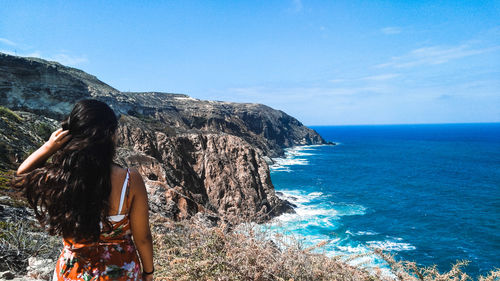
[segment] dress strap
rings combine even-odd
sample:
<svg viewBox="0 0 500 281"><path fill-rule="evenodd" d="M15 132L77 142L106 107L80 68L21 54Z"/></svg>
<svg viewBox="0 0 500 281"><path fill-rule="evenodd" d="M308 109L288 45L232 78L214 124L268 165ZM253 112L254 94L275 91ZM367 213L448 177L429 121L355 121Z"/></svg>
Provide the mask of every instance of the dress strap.
<svg viewBox="0 0 500 281"><path fill-rule="evenodd" d="M129 177L129 169L127 169L127 172L126 177L123 184L121 194L119 207L118 214L119 216L121 213L125 197L127 189Z"/></svg>

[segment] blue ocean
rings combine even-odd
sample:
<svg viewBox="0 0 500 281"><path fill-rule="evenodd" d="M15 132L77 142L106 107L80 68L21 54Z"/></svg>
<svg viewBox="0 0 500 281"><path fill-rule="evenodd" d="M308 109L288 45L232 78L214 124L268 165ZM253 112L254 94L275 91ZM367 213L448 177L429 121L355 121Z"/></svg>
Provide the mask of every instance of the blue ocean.
<svg viewBox="0 0 500 281"><path fill-rule="evenodd" d="M297 213L282 215L270 226L295 237L306 247L325 241L329 242L319 250L331 255L353 256L349 263L370 267L386 268L386 263L373 253L373 248L380 248L397 255L397 259L414 261L423 266L437 265L440 271L449 270L457 260L469 260L470 264L463 270L473 277L485 274L496 267L500 267L500 122L477 124L387 125L353 126L329 126L313 127L322 137L338 145L307 146L288 149L285 158L277 158L271 168L271 177L279 196L295 204Z"/></svg>

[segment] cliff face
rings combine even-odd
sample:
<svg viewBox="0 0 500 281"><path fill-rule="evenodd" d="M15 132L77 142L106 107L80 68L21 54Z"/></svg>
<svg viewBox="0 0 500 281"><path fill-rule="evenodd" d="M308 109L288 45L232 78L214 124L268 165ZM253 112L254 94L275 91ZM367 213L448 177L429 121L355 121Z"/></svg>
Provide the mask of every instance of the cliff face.
<svg viewBox="0 0 500 281"><path fill-rule="evenodd" d="M15 112L2 111L0 147L4 155L1 160L3 167L12 167L24 157L24 153L35 148L70 110L76 101L86 98L95 98L108 103L120 117L118 162L124 165L137 167L145 179L149 191L153 210L178 219L187 218L200 211L211 212L233 218L263 220L292 210L291 206L276 197L269 173L269 169L265 160L283 154L283 148L297 145L326 143L316 132L302 125L299 121L283 112L258 104L244 104L198 100L185 95L149 92L138 93L120 92L83 71L39 59L15 57L0 53L0 104Z"/></svg>
<svg viewBox="0 0 500 281"><path fill-rule="evenodd" d="M76 101L86 98L94 98L107 102L118 114L132 115L151 123L156 123L164 129L169 129L174 132L188 132L197 131L213 133L226 133L239 136L262 151L266 156L273 157L283 155L283 148L296 145L321 144L326 143L316 132L302 125L299 121L285 113L260 104L249 104L198 100L185 95L151 92L132 93L128 92L121 92L102 82L95 77L77 69L63 66L57 63L33 58L23 58L0 53L0 103L14 110L28 111L59 120L69 112Z"/></svg>
<svg viewBox="0 0 500 281"><path fill-rule="evenodd" d="M127 113L141 118L148 117L159 121L163 124L182 132L198 131L212 133L218 133L222 132L241 137L249 143L262 151L266 156L275 157L283 155L283 148L299 145L318 144L326 143L316 132L302 125L299 121L285 113L260 104L220 102L216 101L205 101L192 98L182 95L148 92L141 93L122 93L134 100L133 104L140 104L142 107L128 107Z"/></svg>
<svg viewBox="0 0 500 281"><path fill-rule="evenodd" d="M239 137L226 134L190 133L169 137L161 132L153 132L142 129L136 122L140 121L132 117L126 117L121 120L121 125L119 129L119 141L123 147L117 152L124 165L137 167L144 177L150 192L156 194L152 203L156 212L177 219L187 218L200 211L209 211L224 215L231 220L248 218L253 220L262 221L283 213L292 211L291 205L277 198L271 180L268 166L261 153Z"/></svg>

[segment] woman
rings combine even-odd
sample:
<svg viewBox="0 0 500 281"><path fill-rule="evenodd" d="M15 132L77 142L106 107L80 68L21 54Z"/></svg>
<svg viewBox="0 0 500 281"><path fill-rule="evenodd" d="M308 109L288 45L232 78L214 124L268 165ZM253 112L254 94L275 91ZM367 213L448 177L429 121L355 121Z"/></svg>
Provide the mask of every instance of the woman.
<svg viewBox="0 0 500 281"><path fill-rule="evenodd" d="M82 100L76 104L67 119L62 122L62 128L54 132L48 141L25 160L18 169L15 185L24 189L28 200L41 224L47 228L50 234L63 236L64 247L56 265L53 280L152 280L154 270L152 240L149 226L147 193L142 178L136 170L124 169L113 163L115 148L115 134L118 124L115 114L105 103L95 100ZM45 163L51 156L52 161ZM139 271L142 263L142 273Z"/></svg>

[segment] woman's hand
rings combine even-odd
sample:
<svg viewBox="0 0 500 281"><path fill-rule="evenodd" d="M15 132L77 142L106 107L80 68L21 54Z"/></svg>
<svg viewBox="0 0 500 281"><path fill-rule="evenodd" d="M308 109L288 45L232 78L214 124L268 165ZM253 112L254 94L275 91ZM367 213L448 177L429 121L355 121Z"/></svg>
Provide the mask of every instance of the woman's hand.
<svg viewBox="0 0 500 281"><path fill-rule="evenodd" d="M46 147L47 151L51 155L61 148L65 143L71 139L71 135L69 135L69 130L64 130L61 128L52 133L49 139L44 145Z"/></svg>
<svg viewBox="0 0 500 281"><path fill-rule="evenodd" d="M37 150L28 157L19 167L17 171L17 175L27 173L43 165L46 160L58 150L67 142L71 139L71 134L70 136L68 130L63 131L62 129L59 129L53 132L48 141Z"/></svg>

